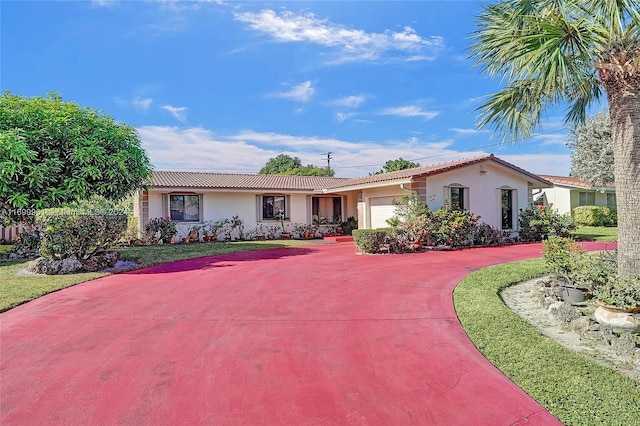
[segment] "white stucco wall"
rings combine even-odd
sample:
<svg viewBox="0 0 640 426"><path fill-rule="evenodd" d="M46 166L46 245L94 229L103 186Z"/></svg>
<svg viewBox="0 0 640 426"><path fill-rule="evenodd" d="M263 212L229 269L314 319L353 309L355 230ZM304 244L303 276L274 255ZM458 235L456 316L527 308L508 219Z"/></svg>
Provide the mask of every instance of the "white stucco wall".
<svg viewBox="0 0 640 426"><path fill-rule="evenodd" d="M560 214L572 214L574 208L579 206L580 204L579 200L580 192L590 192L595 193L595 205L600 206L607 206L607 193L616 193L613 191L604 191L604 192L585 189L571 188L556 186L555 187L543 189L549 204L552 204L552 208Z"/></svg>
<svg viewBox="0 0 640 426"><path fill-rule="evenodd" d="M514 225L517 225L517 217L519 210L528 207L528 181L524 176L495 164L486 162L428 177L427 182L427 204L430 209L436 210L444 206L446 194L445 187L453 185L460 185L468 189L468 204L465 208L475 214L481 216L480 222L484 222L498 229L502 229L500 189L511 189L516 190L516 196L513 201L514 217ZM482 166L487 173L481 173Z"/></svg>
<svg viewBox="0 0 640 426"><path fill-rule="evenodd" d="M267 226L276 225L280 223L272 220L258 221L261 213L261 205L258 205L258 195L279 195L283 193L270 192L266 193L244 192L217 192L203 190L198 192L177 190L170 193L177 194L187 193L202 195L201 215L204 221L197 223L178 223L178 236L186 236L188 228L196 224L202 224L208 221L215 221L231 217L237 213L244 221L245 232L255 228L261 223ZM312 214L311 194L301 193L283 194L289 196L289 220L285 221L285 225L296 223L312 223ZM152 191L149 195L149 218L163 217L167 215L166 206L163 206L163 194L169 194L169 192ZM344 219L350 216L357 217L357 196L354 192L343 198ZM326 194L330 196L340 196L340 194ZM317 196L322 196L325 194L313 194Z"/></svg>

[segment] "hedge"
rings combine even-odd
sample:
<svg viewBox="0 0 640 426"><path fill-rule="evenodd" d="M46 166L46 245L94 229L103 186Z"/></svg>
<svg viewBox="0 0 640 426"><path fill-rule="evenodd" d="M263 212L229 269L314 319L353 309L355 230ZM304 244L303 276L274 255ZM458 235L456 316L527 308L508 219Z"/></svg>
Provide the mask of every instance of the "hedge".
<svg viewBox="0 0 640 426"><path fill-rule="evenodd" d="M617 226L617 212L615 208L607 206L581 206L573 209L573 218L577 224L587 226Z"/></svg>
<svg viewBox="0 0 640 426"><path fill-rule="evenodd" d="M385 243L389 234L392 230L389 228L381 228L377 229L354 229L352 233L356 245L362 252L370 254L378 253L381 245Z"/></svg>

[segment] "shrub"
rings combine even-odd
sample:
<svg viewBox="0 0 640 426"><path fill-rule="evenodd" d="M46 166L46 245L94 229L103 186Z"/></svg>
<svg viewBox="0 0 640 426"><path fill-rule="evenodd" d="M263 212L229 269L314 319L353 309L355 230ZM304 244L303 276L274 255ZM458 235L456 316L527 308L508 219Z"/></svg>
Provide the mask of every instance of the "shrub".
<svg viewBox="0 0 640 426"><path fill-rule="evenodd" d="M561 215L554 211L543 206L530 206L520 212L519 219L519 225L520 229L519 233L520 237L523 241L540 241L551 235L563 237L568 237L571 231L577 228L573 219L568 215Z"/></svg>
<svg viewBox="0 0 640 426"><path fill-rule="evenodd" d="M476 224L476 225L472 231L471 236L474 245L481 245L481 246L498 244L501 240L501 231L492 227L486 223Z"/></svg>
<svg viewBox="0 0 640 426"><path fill-rule="evenodd" d="M347 220L341 223L342 230L343 234L350 235L352 234L353 230L357 229L358 227L358 223L356 219L352 216L350 216Z"/></svg>
<svg viewBox="0 0 640 426"><path fill-rule="evenodd" d="M636 276L626 280L616 279L611 279L604 283L594 286L593 293L596 298L606 303L618 306L619 307L625 309L635 308L640 306L640 276Z"/></svg>
<svg viewBox="0 0 640 426"><path fill-rule="evenodd" d="M573 218L577 224L587 226L617 226L617 212L615 208L607 206L580 206L573 209Z"/></svg>
<svg viewBox="0 0 640 426"><path fill-rule="evenodd" d="M354 242L356 245L362 252L371 254L378 253L380 246L388 242L388 236L392 231L388 228L383 228L379 229L357 229L353 230L353 234Z"/></svg>
<svg viewBox="0 0 640 426"><path fill-rule="evenodd" d="M438 245L448 245L454 247L462 246L472 241L473 237L473 232L479 217L466 210L455 210L441 209L431 213L431 223L428 229L429 231L431 240Z"/></svg>
<svg viewBox="0 0 640 426"><path fill-rule="evenodd" d="M76 208L55 208L40 210L36 215L36 225L40 227L42 236L40 247L41 254L45 257L60 260L70 257L74 255L79 259L87 259L94 255L104 251L115 243L121 238L127 227L127 215L125 211L113 209L96 209L92 210Z"/></svg>
<svg viewBox="0 0 640 426"><path fill-rule="evenodd" d="M152 244L156 244L160 242L169 243L171 239L177 234L177 228L175 222L171 221L170 217L164 217L160 218L152 218L145 226L145 235Z"/></svg>
<svg viewBox="0 0 640 426"><path fill-rule="evenodd" d="M546 263L553 272L566 280L571 285L591 288L590 282L584 274L584 269L587 265L589 256L581 249L580 244L570 238L551 236L544 243L543 255Z"/></svg>

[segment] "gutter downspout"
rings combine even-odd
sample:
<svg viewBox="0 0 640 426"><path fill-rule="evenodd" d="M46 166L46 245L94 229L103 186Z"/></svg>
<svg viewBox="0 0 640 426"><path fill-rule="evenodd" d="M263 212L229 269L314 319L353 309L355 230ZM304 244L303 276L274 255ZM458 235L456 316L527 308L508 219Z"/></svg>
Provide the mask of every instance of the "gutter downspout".
<svg viewBox="0 0 640 426"><path fill-rule="evenodd" d="M413 195L419 196L418 192L417 190L409 189L405 188L404 183L402 184L400 184L400 189Z"/></svg>

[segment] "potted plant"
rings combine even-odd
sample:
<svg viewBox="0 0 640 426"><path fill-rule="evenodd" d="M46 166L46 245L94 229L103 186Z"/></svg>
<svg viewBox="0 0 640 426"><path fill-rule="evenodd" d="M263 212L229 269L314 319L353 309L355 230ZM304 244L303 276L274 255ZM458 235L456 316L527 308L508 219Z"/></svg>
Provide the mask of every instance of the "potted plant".
<svg viewBox="0 0 640 426"><path fill-rule="evenodd" d="M551 236L543 243L545 247L543 251L545 262L556 275L561 278L560 287L560 297L564 300L574 304L584 302L585 299L591 288L591 281L585 273L592 265L592 260L586 252L582 250L579 244L571 238Z"/></svg>
<svg viewBox="0 0 640 426"><path fill-rule="evenodd" d="M198 225L193 225L188 229L187 234L191 242L194 242L199 241L200 230L200 226Z"/></svg>
<svg viewBox="0 0 640 426"><path fill-rule="evenodd" d="M597 307L594 313L594 317L599 323L609 325L616 331L636 333L640 333L640 275L625 280L621 279L617 273L617 256L616 251L602 253L599 257L595 258L590 266L585 272L586 278L591 280L593 288L593 295L596 300Z"/></svg>

